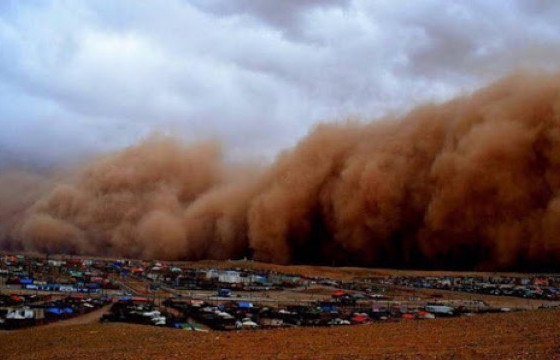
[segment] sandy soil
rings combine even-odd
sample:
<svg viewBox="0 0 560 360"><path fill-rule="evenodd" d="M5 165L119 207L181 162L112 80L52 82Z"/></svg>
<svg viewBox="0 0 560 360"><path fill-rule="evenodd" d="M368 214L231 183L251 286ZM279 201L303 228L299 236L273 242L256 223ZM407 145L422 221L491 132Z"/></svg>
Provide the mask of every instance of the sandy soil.
<svg viewBox="0 0 560 360"><path fill-rule="evenodd" d="M143 326L119 324L94 324L47 328L43 327L8 333L0 333L0 354L7 359L173 359L177 358L212 359L376 359L560 359L560 338L559 334L560 310L539 310L519 313L497 314L449 319L377 324L339 328L301 328L263 331L217 332L202 333Z"/></svg>
<svg viewBox="0 0 560 360"><path fill-rule="evenodd" d="M301 328L255 331L202 333L145 326L109 323L103 325L97 321L107 309L105 308L80 317L46 326L10 332L0 332L0 359L104 359L208 359L330 359L334 360L359 359L560 359L560 309L538 310L445 319L391 323L376 323L371 325L331 328ZM249 262L209 262L188 264L194 267L249 268L276 270L287 273L329 277L342 280L399 274L425 275L452 274L448 272L422 272L390 270L304 266L280 266ZM442 294L444 298L482 299L495 306L512 306L533 308L543 303L538 301L442 291L399 289L394 288L391 293L402 297L415 296L430 297L434 294ZM328 296L332 289L326 288L316 291L294 290L272 295L280 300L294 297L298 299ZM143 295L156 296L148 290L146 282L136 279L128 278L123 281L130 289ZM163 290L156 294L162 298L169 295Z"/></svg>

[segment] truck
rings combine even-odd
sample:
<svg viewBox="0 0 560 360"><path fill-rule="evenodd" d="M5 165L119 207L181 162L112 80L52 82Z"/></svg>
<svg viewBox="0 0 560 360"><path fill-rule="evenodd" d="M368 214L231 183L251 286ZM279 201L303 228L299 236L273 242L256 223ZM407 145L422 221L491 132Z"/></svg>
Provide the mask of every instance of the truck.
<svg viewBox="0 0 560 360"><path fill-rule="evenodd" d="M231 295L231 290L227 288L222 288L217 290L217 296L222 297L230 297Z"/></svg>
<svg viewBox="0 0 560 360"><path fill-rule="evenodd" d="M439 305L426 305L425 310L434 314L442 316L453 316L454 314L454 310L453 308L449 306Z"/></svg>

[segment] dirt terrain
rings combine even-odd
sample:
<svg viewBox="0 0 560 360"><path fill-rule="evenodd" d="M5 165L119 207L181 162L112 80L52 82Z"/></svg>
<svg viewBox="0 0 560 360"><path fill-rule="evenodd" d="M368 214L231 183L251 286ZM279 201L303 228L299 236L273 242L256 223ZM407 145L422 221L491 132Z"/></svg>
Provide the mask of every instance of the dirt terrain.
<svg viewBox="0 0 560 360"><path fill-rule="evenodd" d="M0 333L0 352L3 358L10 359L162 359L188 358L195 359L409 359L560 359L560 310L537 310L525 312L485 315L470 317L332 328L302 328L260 331L220 332L201 333L144 326L117 324L94 324L47 328L43 327L13 332Z"/></svg>
<svg viewBox="0 0 560 360"><path fill-rule="evenodd" d="M375 268L349 267L336 267L309 265L279 265L254 261L236 260L221 261L211 260L205 260L194 262L168 262L168 263L197 268L235 268L277 271L283 273L306 276L326 277L337 280L347 281L362 278L380 278L390 276L506 276L521 277L527 275L523 273L505 272L493 272L485 271L481 272L469 271L424 270L407 270Z"/></svg>
<svg viewBox="0 0 560 360"><path fill-rule="evenodd" d="M48 328L57 327L61 327L77 325L90 324L99 322L103 314L107 313L112 305L112 304L103 306L102 308L93 311L87 314L75 317L65 320L55 322L42 326Z"/></svg>
<svg viewBox="0 0 560 360"><path fill-rule="evenodd" d="M97 320L107 307L84 316L51 325L9 332L0 332L0 354L7 359L120 359L236 359L415 359L560 359L560 308L544 309L431 320L391 322L341 327L296 328L271 330L222 332L212 331L203 333L148 326L107 323L100 324ZM192 267L239 268L252 268L276 270L286 273L327 277L344 280L366 277L394 275L398 273L412 275L436 275L436 273L370 269L299 266L286 267L248 262L204 262L192 263ZM395 289L391 289L393 295L399 297L417 296L462 299L481 299L492 305L531 309L541 306L544 301L434 290ZM318 287L257 295L278 298L316 299L331 294L332 288ZM132 291L160 298L170 296L166 291L149 292L145 282L127 277L125 287Z"/></svg>

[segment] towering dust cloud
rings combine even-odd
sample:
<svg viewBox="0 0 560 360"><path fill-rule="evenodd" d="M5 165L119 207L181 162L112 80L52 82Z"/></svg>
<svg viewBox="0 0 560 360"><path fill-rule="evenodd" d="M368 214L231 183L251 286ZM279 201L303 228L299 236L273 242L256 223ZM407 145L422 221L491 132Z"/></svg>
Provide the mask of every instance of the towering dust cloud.
<svg viewBox="0 0 560 360"><path fill-rule="evenodd" d="M560 76L514 75L469 96L443 104L419 107L403 117L380 120L369 124L353 123L320 125L293 149L285 152L267 168L234 167L222 162L220 146L211 143L186 147L171 139L153 138L121 152L96 160L78 173L73 180L56 182L27 205L3 199L12 209L2 210L4 228L0 245L15 249L169 259L234 258L249 255L258 260L279 263L313 263L403 267L521 270L560 269ZM15 196L1 180L3 198Z"/></svg>

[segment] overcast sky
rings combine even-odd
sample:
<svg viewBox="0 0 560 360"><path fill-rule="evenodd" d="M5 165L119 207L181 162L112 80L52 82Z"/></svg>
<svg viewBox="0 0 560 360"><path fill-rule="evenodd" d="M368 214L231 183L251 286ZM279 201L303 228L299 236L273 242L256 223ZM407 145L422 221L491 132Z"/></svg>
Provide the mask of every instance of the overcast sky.
<svg viewBox="0 0 560 360"><path fill-rule="evenodd" d="M518 68L539 68L556 69L560 64L560 1L467 0L463 1L283 0L152 0L38 1L0 0L0 166L16 161L34 164L49 164L75 159L85 154L119 148L133 143L155 131L174 134L188 140L221 139L230 158L271 158L280 150L291 146L318 122L339 120L351 115L371 119L390 111L401 112L420 102L441 101L473 89Z"/></svg>

